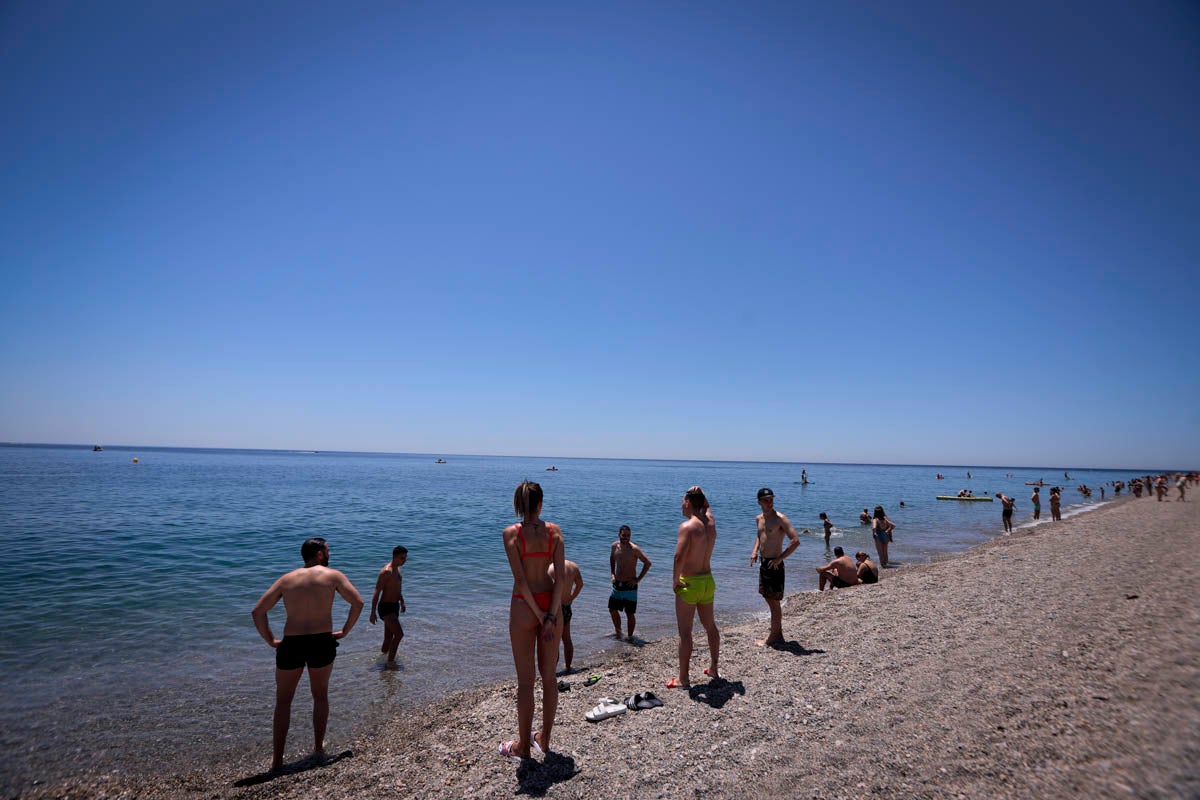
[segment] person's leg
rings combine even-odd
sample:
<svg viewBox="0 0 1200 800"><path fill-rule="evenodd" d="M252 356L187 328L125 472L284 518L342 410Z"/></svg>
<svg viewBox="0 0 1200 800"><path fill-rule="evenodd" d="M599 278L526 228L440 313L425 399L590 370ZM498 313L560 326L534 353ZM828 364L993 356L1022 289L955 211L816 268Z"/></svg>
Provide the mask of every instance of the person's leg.
<svg viewBox="0 0 1200 800"><path fill-rule="evenodd" d="M819 591L824 591L826 586L829 582L829 575L824 572L819 572ZM877 551L878 549L878 542L877 544Z"/></svg>
<svg viewBox="0 0 1200 800"><path fill-rule="evenodd" d="M282 767L287 735L289 730L291 705L296 689L303 673L303 667L295 669L284 670L276 669L276 703L273 719L273 755L271 769L276 771Z"/></svg>
<svg viewBox="0 0 1200 800"><path fill-rule="evenodd" d="M690 687L689 666L693 646L692 637L692 630L695 611L696 607L688 604L676 594L675 601L675 606L679 639L678 653L679 657L679 669L676 679L677 684L683 687Z"/></svg>
<svg viewBox="0 0 1200 800"><path fill-rule="evenodd" d="M569 621L564 621L563 624L562 642L565 667L566 671L570 673L573 657L573 644L570 631L571 625Z"/></svg>
<svg viewBox="0 0 1200 800"><path fill-rule="evenodd" d="M634 631L636 624L636 612L631 610L627 612L627 617L628 637L631 641L633 639Z"/></svg>
<svg viewBox="0 0 1200 800"><path fill-rule="evenodd" d="M720 678L718 667L720 642L719 631L715 623L713 603L696 606L700 621L706 631L710 652L710 666L705 672L713 681Z"/></svg>
<svg viewBox="0 0 1200 800"><path fill-rule="evenodd" d="M764 597L765 601L769 607L770 615L770 629L768 635L765 639L755 641L755 645L760 646L766 646L783 640L781 625L781 603L780 599L772 597ZM821 576L822 585L825 577Z"/></svg>
<svg viewBox="0 0 1200 800"><path fill-rule="evenodd" d="M323 667L309 669L310 690L313 698L313 716L314 746L312 756L317 757L323 756L324 751L323 743L326 731L329 712L328 693L328 687L333 667L333 663Z"/></svg>
<svg viewBox="0 0 1200 800"><path fill-rule="evenodd" d="M877 539L877 549L879 553L881 567L887 566L888 562L888 542L886 536L884 536Z"/></svg>
<svg viewBox="0 0 1200 800"><path fill-rule="evenodd" d="M610 606L610 614L614 629L614 636L620 639L621 633L621 623L620 612Z"/></svg>
<svg viewBox="0 0 1200 800"><path fill-rule="evenodd" d="M518 742L513 749L515 754L525 758L530 756L530 739L534 707L535 653L540 625L523 601L514 598L510 610L510 637L517 679Z"/></svg>
<svg viewBox="0 0 1200 800"><path fill-rule="evenodd" d="M397 616L392 616L384 617L384 623L389 645L387 652L387 660L389 664L395 662L399 645L403 637L403 632Z"/></svg>
<svg viewBox="0 0 1200 800"><path fill-rule="evenodd" d="M538 744L544 751L549 752L552 728L555 720L558 698L557 678L555 671L562 626L561 620L556 627L556 632L552 641L546 641L537 636L537 654L543 690L543 719Z"/></svg>

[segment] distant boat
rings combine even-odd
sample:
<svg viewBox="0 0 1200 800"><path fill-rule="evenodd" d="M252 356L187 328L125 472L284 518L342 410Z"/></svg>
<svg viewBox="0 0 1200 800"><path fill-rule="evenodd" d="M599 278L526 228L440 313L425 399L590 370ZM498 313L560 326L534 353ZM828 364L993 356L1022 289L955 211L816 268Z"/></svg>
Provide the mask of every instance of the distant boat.
<svg viewBox="0 0 1200 800"><path fill-rule="evenodd" d="M558 471L558 469L556 466L553 466L546 468L545 471Z"/></svg>
<svg viewBox="0 0 1200 800"><path fill-rule="evenodd" d="M444 458L439 458L437 459L436 459L435 463L439 464L443 464L447 463Z"/></svg>
<svg viewBox="0 0 1200 800"><path fill-rule="evenodd" d="M94 445L93 450L93 452L99 452L103 451L103 447L99 445Z"/></svg>
<svg viewBox="0 0 1200 800"><path fill-rule="evenodd" d="M973 501L993 502L993 498L989 496L966 496L962 497L954 496L936 496L936 499L941 500Z"/></svg>

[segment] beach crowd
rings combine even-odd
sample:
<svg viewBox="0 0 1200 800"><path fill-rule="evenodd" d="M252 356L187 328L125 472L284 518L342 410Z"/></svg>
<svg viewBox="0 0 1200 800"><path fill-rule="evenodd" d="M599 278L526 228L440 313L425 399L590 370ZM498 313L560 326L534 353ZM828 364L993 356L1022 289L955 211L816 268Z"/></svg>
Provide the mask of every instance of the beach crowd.
<svg viewBox="0 0 1200 800"><path fill-rule="evenodd" d="M570 634L572 604L585 584L577 564L567 559L561 527L541 519L543 492L539 484L526 480L515 487L513 509L520 521L503 529L503 548L513 580L509 614L509 632L517 681L517 735L496 748L501 756L517 762L550 752L560 687L556 672L561 644L567 673L572 669L573 649ZM255 605L251 616L260 635L275 650L276 684L271 773L283 770L292 701L306 668L313 704L314 746L310 760L324 759L324 738L329 712L328 689L338 644L353 628L366 604L344 573L329 567L330 546L323 538L306 539L300 550L305 565L278 578ZM710 563L717 536L716 520L703 489L694 485L684 492L671 574L678 631L678 668L664 687L690 689L694 626L697 616L708 643L708 665L702 670L709 683L720 683L720 633L714 614L716 587ZM757 534L748 559L759 566L758 590L769 610L768 634L754 644L767 647L783 644L782 603L785 592L785 561L799 546L798 534L786 515L777 510L772 489L758 489ZM633 540L630 528L622 524L611 547L608 606L616 638L622 638L622 614L628 641L634 641L638 588L653 563ZM880 504L871 513L864 507L858 522L870 528L879 563L860 549L851 560L841 547L833 547L833 560L816 568L819 591L878 583L896 527ZM383 622L382 652L392 666L404 635L398 615L406 612L401 571L408 551L399 545L379 571L370 606L370 623ZM1110 483L1114 498L1128 488L1135 498L1154 496L1161 503L1174 485L1179 502L1185 501L1187 487L1200 482L1200 472L1140 476ZM282 638L274 637L267 614L282 599L287 615ZM998 492L1005 533L1011 533L1015 499ZM350 607L341 629L332 628L332 606L335 593ZM1052 486L1049 493L1052 520L1061 520L1062 487ZM541 726L534 732L535 688L540 677L542 692ZM1032 490L1033 520L1040 520L1041 480ZM820 513L826 546L835 527L826 513ZM1089 497L1092 490L1081 483L1076 490Z"/></svg>

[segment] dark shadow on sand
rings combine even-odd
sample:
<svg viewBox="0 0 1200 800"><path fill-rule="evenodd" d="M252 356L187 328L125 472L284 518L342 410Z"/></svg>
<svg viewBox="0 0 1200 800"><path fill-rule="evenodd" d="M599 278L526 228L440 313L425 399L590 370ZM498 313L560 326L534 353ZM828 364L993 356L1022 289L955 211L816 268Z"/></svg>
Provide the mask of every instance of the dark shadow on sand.
<svg viewBox="0 0 1200 800"><path fill-rule="evenodd" d="M265 772L243 778L235 782L232 786L239 787L246 787L262 784L283 776L296 774L307 771L326 767L343 759L353 757L353 753L350 749L343 752L318 758L308 757L285 765L279 770Z"/></svg>
<svg viewBox="0 0 1200 800"><path fill-rule="evenodd" d="M704 703L715 709L720 709L735 695L745 695L746 691L742 681L729 682L721 677L706 684L694 685L688 690L689 698L695 701Z"/></svg>
<svg viewBox="0 0 1200 800"><path fill-rule="evenodd" d="M532 759L523 760L517 770L518 789L513 794L523 794L535 797L543 797L553 785L570 780L579 773L573 758L553 751L546 754L542 763Z"/></svg>
<svg viewBox="0 0 1200 800"><path fill-rule="evenodd" d="M805 648L797 642L793 640L778 642L765 646L771 649L792 654L798 656L803 656L819 654L824 654L825 650L815 649L810 650Z"/></svg>

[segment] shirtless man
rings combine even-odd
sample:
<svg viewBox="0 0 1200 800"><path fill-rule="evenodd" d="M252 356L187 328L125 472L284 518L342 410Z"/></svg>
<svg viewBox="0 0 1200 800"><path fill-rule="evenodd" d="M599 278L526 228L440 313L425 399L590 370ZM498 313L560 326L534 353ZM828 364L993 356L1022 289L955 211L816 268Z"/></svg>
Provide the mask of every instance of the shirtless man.
<svg viewBox="0 0 1200 800"><path fill-rule="evenodd" d="M616 638L621 638L620 612L625 611L627 615L628 640L633 641L636 622L637 596L637 587L651 566L651 562L638 545L631 542L631 529L626 525L622 525L619 530L619 539L612 544L610 551L610 576L612 589L608 604ZM637 561L642 561L641 573L637 574Z"/></svg>
<svg viewBox="0 0 1200 800"><path fill-rule="evenodd" d="M572 671L573 647L570 631L570 626L573 613L571 604L582 589L584 584L578 565L574 561L564 560L564 582L561 607L562 611L563 625L562 641L565 666L564 674L568 674ZM548 570L551 579L557 581L554 565L551 563Z"/></svg>
<svg viewBox="0 0 1200 800"><path fill-rule="evenodd" d="M1033 507L1033 520L1040 520L1040 487L1034 487L1032 496L1030 497Z"/></svg>
<svg viewBox="0 0 1200 800"><path fill-rule="evenodd" d="M785 572L783 562L797 547L799 542L796 532L787 517L775 510L773 490L764 487L758 491L757 497L762 513L756 516L757 536L750 558L751 565L760 559L759 590L770 610L770 630L766 639L754 641L756 646L767 646L784 641L781 626L781 601L784 595ZM785 536L791 541L787 549L783 551L783 540Z"/></svg>
<svg viewBox="0 0 1200 800"><path fill-rule="evenodd" d="M832 588L843 588L860 584L856 565L849 557L845 556L843 548L838 546L834 548L834 560L828 564L815 568L819 575L819 591L824 591L827 584Z"/></svg>
<svg viewBox="0 0 1200 800"><path fill-rule="evenodd" d="M1001 500L1003 508L1002 511L1002 519L1006 534L1011 534L1013 529L1012 522L1012 517L1015 504L1015 499L1007 496L1001 493L996 493L995 497Z"/></svg>
<svg viewBox="0 0 1200 800"><path fill-rule="evenodd" d="M865 507L860 515L860 525L870 525L872 517L868 510Z"/></svg>
<svg viewBox="0 0 1200 800"><path fill-rule="evenodd" d="M328 568L329 547L323 538L310 538L303 543L301 553L305 566L283 575L263 595L252 610L252 618L259 633L269 646L276 650L276 703L273 720L273 744L272 773L281 769L289 725L292 700L306 665L309 673L310 688L313 699L314 760L324 756L323 742L328 718L328 686L336 653L337 641L347 635L357 621L364 604L358 592L342 572ZM287 614L282 641L275 638L269 625L268 612L282 598ZM335 592L351 605L343 629L332 630L332 605Z"/></svg>
<svg viewBox="0 0 1200 800"><path fill-rule="evenodd" d="M713 604L715 589L710 563L716 537L715 521L705 496L699 485L687 489L681 504L681 511L686 520L680 525L673 566L673 586L676 597L675 606L679 636L679 673L666 684L667 688L690 688L689 667L692 650L692 631L694 618L697 613L707 634L710 653L710 666L704 670L711 680L719 680L718 666L720 638L714 617Z"/></svg>
<svg viewBox="0 0 1200 800"><path fill-rule="evenodd" d="M396 667L396 654L404 633L398 619L398 614L407 612L402 592L402 577L401 568L407 559L407 549L401 545L393 549L392 560L380 569L371 603L369 621L373 626L377 621L377 607L378 617L384 620L384 637L381 651L387 655L387 666L392 668Z"/></svg>

